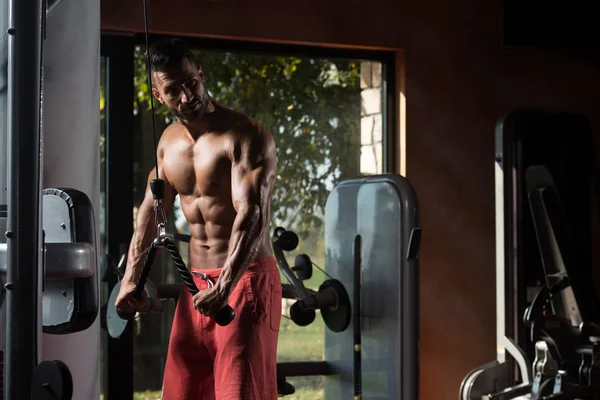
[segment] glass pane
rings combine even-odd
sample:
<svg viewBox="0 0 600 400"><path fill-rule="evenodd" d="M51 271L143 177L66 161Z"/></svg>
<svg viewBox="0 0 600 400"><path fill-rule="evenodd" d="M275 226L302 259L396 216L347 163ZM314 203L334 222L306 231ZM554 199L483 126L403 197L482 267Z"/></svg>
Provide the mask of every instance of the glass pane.
<svg viewBox="0 0 600 400"><path fill-rule="evenodd" d="M108 120L107 115L107 67L107 58L103 56L100 60L100 97L99 101L100 111L100 200L100 236L98 254L102 255L108 252L106 237L106 217L107 213L106 190L106 144L107 124ZM105 284L100 284L100 304L106 304L109 296ZM101 374L101 383L103 380L103 361L105 352L103 347L100 352L101 362L100 372ZM104 396L102 390L105 385L101 385L101 400ZM107 334L104 329L100 332L103 336ZM104 346L105 342L103 339L100 344Z"/></svg>
<svg viewBox="0 0 600 400"><path fill-rule="evenodd" d="M291 266L296 255L306 253L315 265L312 277L303 283L316 291L328 277L318 269L324 267L324 208L330 190L342 179L383 172L383 119L382 64L375 61L308 57L292 57L252 53L236 53L195 49L195 55L205 74L207 86L212 97L222 104L255 118L272 132L277 144L278 175L272 201L272 227L282 226L297 233L302 238L297 249L287 254ZM135 391L160 390L174 304L160 314L143 316L139 322L135 344ZM136 107L135 204L142 202L148 174L155 164L148 90L145 72L144 48L136 48L135 103ZM284 299L284 303L278 348L278 361L319 361L324 359L324 324L319 314L313 323L302 328L289 319L289 309L294 301ZM296 387L296 399L322 399L323 377L289 379ZM168 255L154 261L153 280L160 282L180 282ZM169 218L168 232L189 233L188 226L177 202ZM172 116L155 101L157 136L172 120ZM187 245L180 244L181 256L187 256ZM288 282L282 274L282 282Z"/></svg>
<svg viewBox="0 0 600 400"><path fill-rule="evenodd" d="M100 237L99 250L100 254L107 252L106 233L106 147L106 142L107 124L108 120L106 110L107 86L107 57L101 57L100 66L100 97L99 101L100 109L100 165Z"/></svg>

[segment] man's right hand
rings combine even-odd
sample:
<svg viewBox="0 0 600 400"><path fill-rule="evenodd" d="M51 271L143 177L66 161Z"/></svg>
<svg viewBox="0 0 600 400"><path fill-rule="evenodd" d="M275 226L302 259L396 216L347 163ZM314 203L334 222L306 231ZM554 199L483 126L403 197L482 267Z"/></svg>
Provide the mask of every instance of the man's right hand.
<svg viewBox="0 0 600 400"><path fill-rule="evenodd" d="M131 314L139 311L143 309L147 298L144 290L142 293L142 298L143 299L139 300L134 297L134 293L136 288L136 283L132 282L122 281L118 295L115 304L116 308L121 312L127 314Z"/></svg>

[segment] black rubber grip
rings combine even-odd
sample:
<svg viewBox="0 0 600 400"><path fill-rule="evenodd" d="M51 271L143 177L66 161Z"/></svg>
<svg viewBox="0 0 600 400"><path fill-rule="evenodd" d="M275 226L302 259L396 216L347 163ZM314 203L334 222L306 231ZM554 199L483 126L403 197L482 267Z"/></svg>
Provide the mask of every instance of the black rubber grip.
<svg viewBox="0 0 600 400"><path fill-rule="evenodd" d="M149 275L151 268L153 264L157 249L155 243L153 242L150 247L148 251L138 280L136 283L136 287L134 292L134 296L137 300L141 300L147 278Z"/></svg>
<svg viewBox="0 0 600 400"><path fill-rule="evenodd" d="M153 198L156 200L164 200L165 184L164 180L160 179L154 179L150 181L150 187L153 194Z"/></svg>
<svg viewBox="0 0 600 400"><path fill-rule="evenodd" d="M126 320L132 320L135 316L135 312L133 313L127 313L121 312L118 308L117 310L117 314L121 319Z"/></svg>
<svg viewBox="0 0 600 400"><path fill-rule="evenodd" d="M143 292L145 287L146 280L149 275L156 253L157 249L154 242L153 242L147 252L145 260L139 277L136 283L136 287L133 294L134 298L138 301L142 299ZM117 309L117 315L122 319L126 320L130 320L134 318L136 313L126 313L122 312Z"/></svg>
<svg viewBox="0 0 600 400"><path fill-rule="evenodd" d="M231 306L227 305L214 317L215 322L219 325L222 326L226 326L230 323L232 322L235 317L235 312Z"/></svg>

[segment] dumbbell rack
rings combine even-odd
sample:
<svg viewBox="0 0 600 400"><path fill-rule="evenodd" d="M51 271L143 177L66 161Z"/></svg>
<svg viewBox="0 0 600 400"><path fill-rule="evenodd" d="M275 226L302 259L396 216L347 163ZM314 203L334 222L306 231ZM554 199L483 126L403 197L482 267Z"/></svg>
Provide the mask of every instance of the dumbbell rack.
<svg viewBox="0 0 600 400"><path fill-rule="evenodd" d="M316 316L315 310L319 308L326 326L333 332L342 332L348 328L352 317L351 303L346 290L341 282L335 279L328 279L320 287L318 291L307 289L301 281L312 277L312 263L306 253L296 256L294 267L289 267L283 251L293 251L298 245L299 241L298 236L293 232L278 226L274 231L272 238L272 246L277 262L282 273L290 281L289 285L283 284L283 297L297 300L290 308L290 317L298 326L306 326L313 322ZM326 376L334 374L334 370L328 362L288 362L286 363L278 363L278 391L280 395L288 395L294 393L294 387L285 381L287 376ZM356 392L360 393L360 379L355 381ZM360 364L354 369L360 372ZM356 317L360 320L360 316Z"/></svg>

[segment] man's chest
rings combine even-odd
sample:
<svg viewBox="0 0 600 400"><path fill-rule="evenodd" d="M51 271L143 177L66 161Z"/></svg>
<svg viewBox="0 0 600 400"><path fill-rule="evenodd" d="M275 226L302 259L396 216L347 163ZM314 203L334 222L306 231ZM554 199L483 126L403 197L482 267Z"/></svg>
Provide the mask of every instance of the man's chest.
<svg viewBox="0 0 600 400"><path fill-rule="evenodd" d="M188 195L207 196L216 195L224 189L229 190L231 181L231 161L229 157L229 149L226 142L221 141L200 140L192 143L180 143L166 150L163 159L163 166L165 174L177 192L181 195Z"/></svg>

